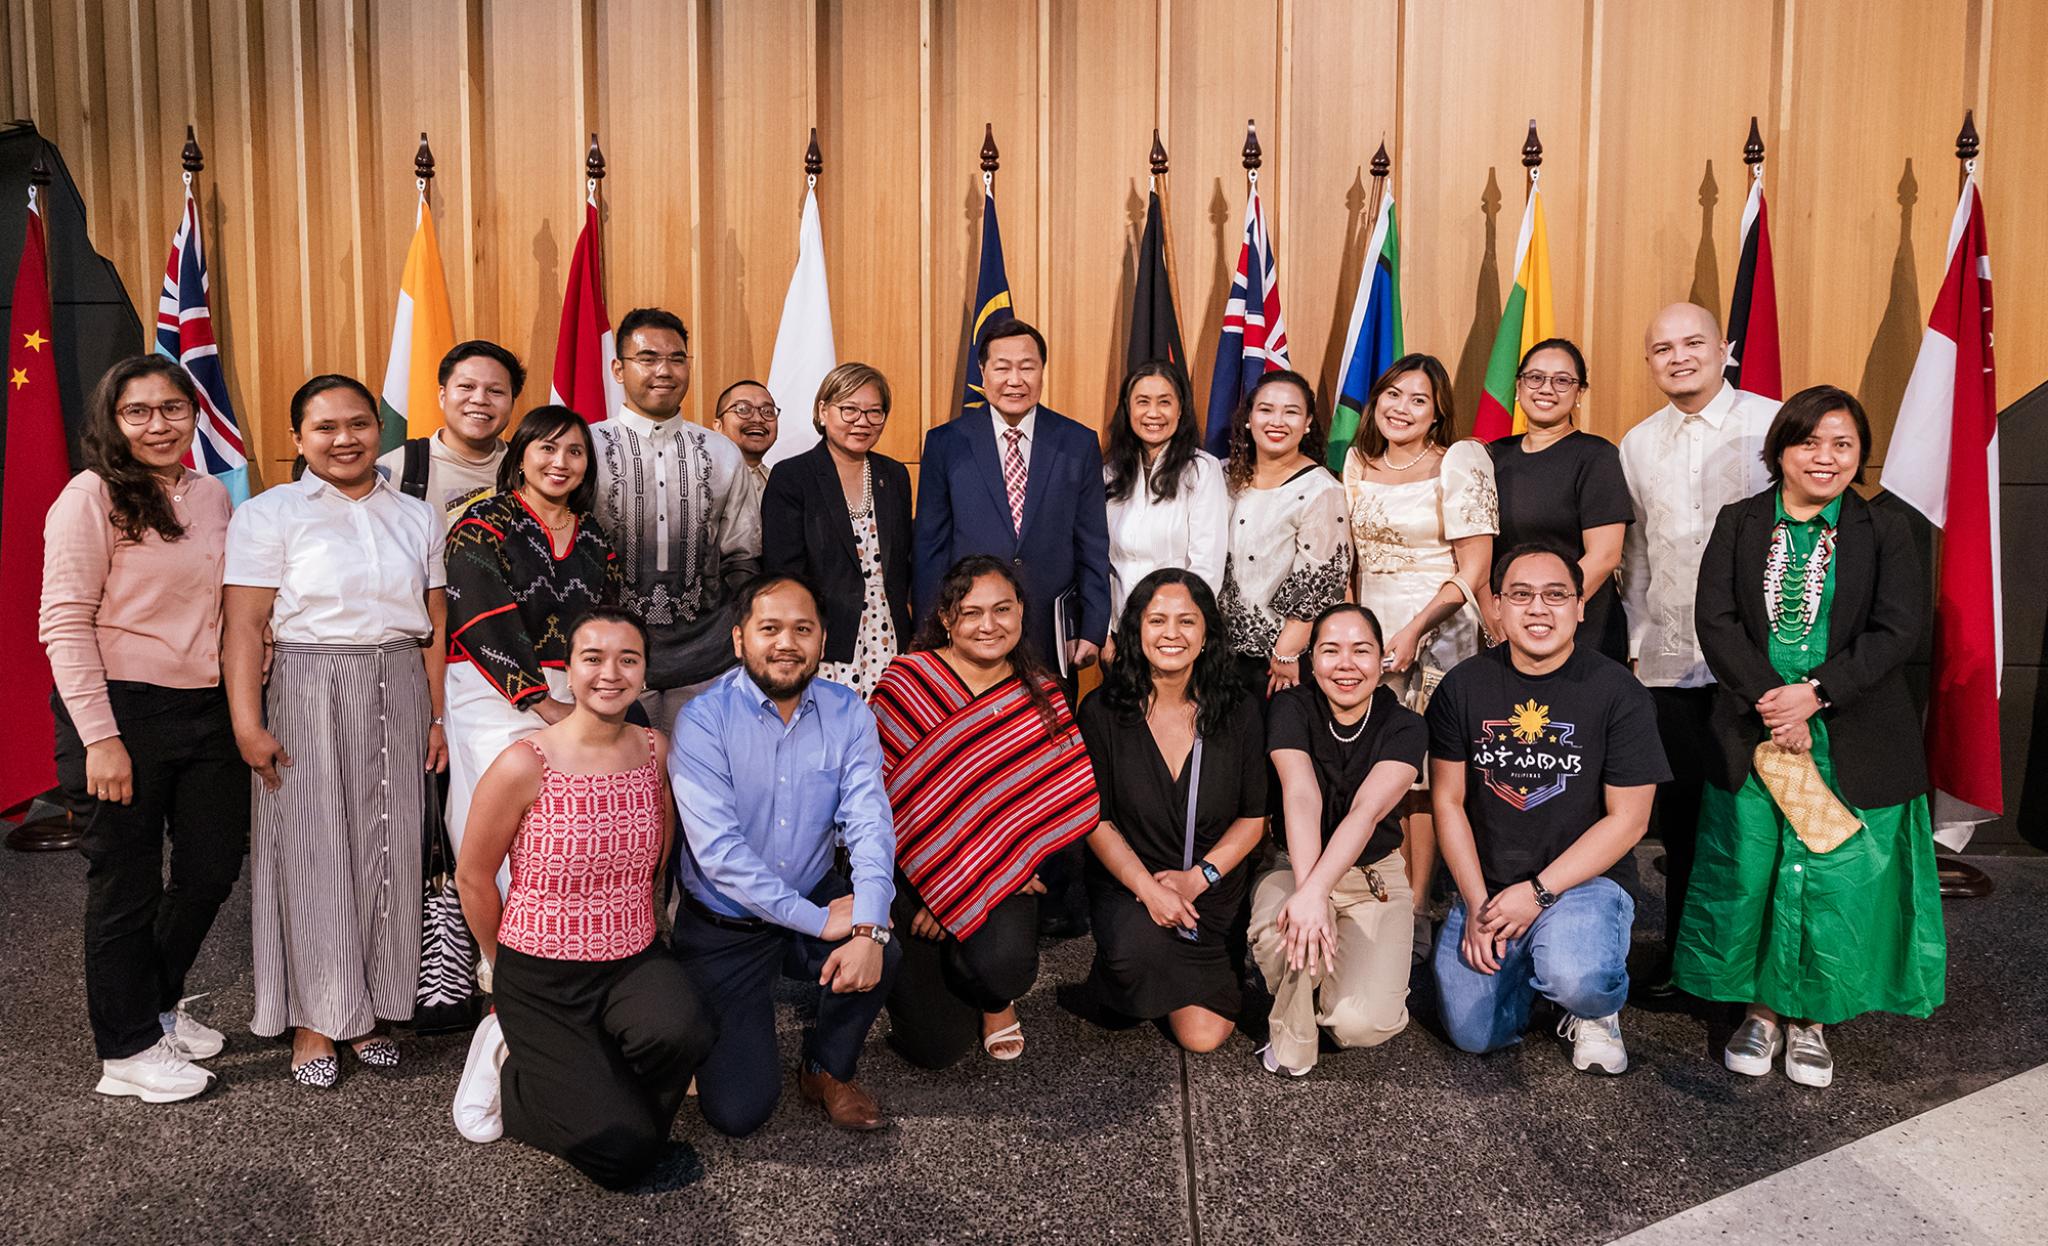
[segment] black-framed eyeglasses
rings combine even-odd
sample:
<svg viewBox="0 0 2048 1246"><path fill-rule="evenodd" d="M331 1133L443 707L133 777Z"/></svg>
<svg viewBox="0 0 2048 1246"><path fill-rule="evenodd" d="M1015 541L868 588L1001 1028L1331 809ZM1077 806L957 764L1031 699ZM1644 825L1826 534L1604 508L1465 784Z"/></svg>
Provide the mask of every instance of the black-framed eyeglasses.
<svg viewBox="0 0 2048 1246"><path fill-rule="evenodd" d="M1531 371L1520 373L1517 378L1519 382L1534 392L1541 392L1549 388L1560 394L1569 394L1577 390L1581 384L1576 376L1565 374L1545 374Z"/></svg>
<svg viewBox="0 0 2048 1246"><path fill-rule="evenodd" d="M671 354L659 354L651 352L641 352L625 357L628 361L643 369L653 371L665 364L677 370L687 366L690 357L687 352L679 352Z"/></svg>
<svg viewBox="0 0 2048 1246"><path fill-rule="evenodd" d="M881 407L863 408L848 404L833 404L833 409L837 411L841 419L850 424L866 423L880 425L886 421L888 413L887 409Z"/></svg>
<svg viewBox="0 0 2048 1246"><path fill-rule="evenodd" d="M1570 589L1559 587L1548 587L1539 591L1525 587L1507 589L1499 595L1506 603L1519 607L1526 607L1540 597L1544 604L1555 607L1560 607L1577 600L1579 595Z"/></svg>
<svg viewBox="0 0 2048 1246"><path fill-rule="evenodd" d="M124 424L133 427L146 427L156 414L161 414L166 421L173 424L181 424L193 418L195 413L194 405L183 399L173 399L158 404L138 403L123 404L117 408L117 415Z"/></svg>
<svg viewBox="0 0 2048 1246"><path fill-rule="evenodd" d="M720 415L736 415L743 419L758 417L768 420L775 420L780 416L779 408L772 403L758 404L742 401L729 404Z"/></svg>

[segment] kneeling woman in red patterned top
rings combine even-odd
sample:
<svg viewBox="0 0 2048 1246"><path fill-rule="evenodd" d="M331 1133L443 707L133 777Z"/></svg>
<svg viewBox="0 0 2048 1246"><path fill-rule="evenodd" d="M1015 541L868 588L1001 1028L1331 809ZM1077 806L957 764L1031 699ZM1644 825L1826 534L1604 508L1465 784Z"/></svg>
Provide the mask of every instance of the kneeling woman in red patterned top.
<svg viewBox="0 0 2048 1246"><path fill-rule="evenodd" d="M1025 1045L1013 1002L1027 992L1037 976L1037 897L1047 890L1035 872L1048 855L1085 835L1098 821L1098 804L1092 767L1065 699L1031 645L1019 645L1025 610L1016 576L1004 560L973 555L951 568L910 652L891 661L870 700L879 728L897 841L896 929L910 932L890 998L891 1045L914 1064L929 1068L949 1067L979 1044L996 1060L1018 1059Z"/></svg>
<svg viewBox="0 0 2048 1246"><path fill-rule="evenodd" d="M454 1105L456 1127L471 1141L490 1142L503 1133L559 1156L609 1189L627 1188L647 1173L662 1150L692 1077L715 1037L690 980L658 940L653 886L673 840L674 812L663 764L668 742L660 733L624 722L643 686L648 637L637 619L622 610L598 607L570 625L567 680L576 706L565 719L504 749L476 787L456 873L464 914L485 958L479 977L494 994L495 1012L478 1028ZM501 906L494 878L509 852L511 888Z"/></svg>

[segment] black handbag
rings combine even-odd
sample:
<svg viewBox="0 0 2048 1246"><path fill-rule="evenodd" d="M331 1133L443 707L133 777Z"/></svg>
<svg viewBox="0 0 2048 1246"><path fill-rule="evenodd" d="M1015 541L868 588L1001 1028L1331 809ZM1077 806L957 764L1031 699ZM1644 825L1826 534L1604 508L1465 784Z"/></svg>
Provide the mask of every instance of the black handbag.
<svg viewBox="0 0 2048 1246"><path fill-rule="evenodd" d="M454 854L446 832L438 784L430 787L423 829L423 893L420 971L412 1024L414 1032L427 1034L473 1029L482 1015L482 998L476 982L477 947L464 918L456 887Z"/></svg>

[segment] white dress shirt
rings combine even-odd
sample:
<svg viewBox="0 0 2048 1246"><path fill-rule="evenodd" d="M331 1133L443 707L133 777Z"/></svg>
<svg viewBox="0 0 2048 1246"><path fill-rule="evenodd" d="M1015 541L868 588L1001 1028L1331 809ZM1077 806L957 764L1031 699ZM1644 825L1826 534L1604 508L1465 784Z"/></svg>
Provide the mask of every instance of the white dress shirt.
<svg viewBox="0 0 2048 1246"><path fill-rule="evenodd" d="M1039 408L1035 404L1013 428L1023 435L1018 445L1025 462L1028 474L1035 428L1035 418ZM989 410L994 429L999 464L1005 463L1009 446L1007 435L1012 427L1003 415L991 405Z"/></svg>
<svg viewBox="0 0 2048 1246"><path fill-rule="evenodd" d="M1189 570L1202 577L1214 592L1220 593L1228 544L1231 506L1221 462L1200 449L1184 469L1173 498L1160 502L1153 494L1149 467L1133 482L1131 496L1106 504L1109 541L1112 631L1134 584L1154 570L1171 567Z"/></svg>
<svg viewBox="0 0 2048 1246"><path fill-rule="evenodd" d="M224 584L277 589L270 622L276 642L331 645L375 645L403 639L427 639L434 631L425 603L425 592L445 586L444 527L440 513L427 503L407 496L380 476L370 493L359 499L351 499L311 472L299 481L270 488L236 509L228 527Z"/></svg>
<svg viewBox="0 0 2048 1246"><path fill-rule="evenodd" d="M1649 686L1700 687L1716 682L1699 649L1694 622L1696 588L1704 547L1722 507L1763 491L1771 481L1761 457L1765 436L1781 403L1724 384L1700 412L1688 415L1668 404L1629 431L1620 442L1620 455L1636 518L1626 531L1621 569L1631 652L1641 682Z"/></svg>

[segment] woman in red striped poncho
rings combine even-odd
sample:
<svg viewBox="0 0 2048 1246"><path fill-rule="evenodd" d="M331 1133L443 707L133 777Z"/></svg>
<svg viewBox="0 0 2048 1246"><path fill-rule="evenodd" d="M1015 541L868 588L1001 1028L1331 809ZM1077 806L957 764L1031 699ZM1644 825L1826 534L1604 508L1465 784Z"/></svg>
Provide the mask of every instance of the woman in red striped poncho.
<svg viewBox="0 0 2048 1246"><path fill-rule="evenodd" d="M1033 648L1020 644L1024 615L1020 586L1007 562L976 555L954 565L909 652L893 660L871 697L884 751L884 778L896 822L898 874L894 925L911 932L887 1007L892 1019L891 1045L914 1065L947 1068L979 1044L996 1060L1014 1060L1023 1054L1024 1040L1013 1002L1028 991L1037 975L1037 897L1046 890L1035 871L1047 856L1093 830L1100 812L1092 769L1067 702Z"/></svg>

